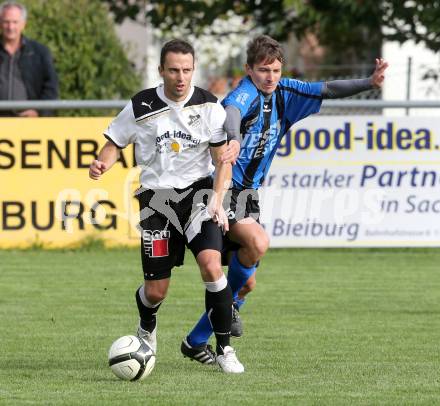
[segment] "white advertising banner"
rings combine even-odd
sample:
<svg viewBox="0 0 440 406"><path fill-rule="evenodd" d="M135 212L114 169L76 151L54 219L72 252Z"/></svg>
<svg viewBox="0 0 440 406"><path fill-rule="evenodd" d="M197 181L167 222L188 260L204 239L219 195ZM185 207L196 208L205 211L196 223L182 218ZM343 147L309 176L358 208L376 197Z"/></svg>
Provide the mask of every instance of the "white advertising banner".
<svg viewBox="0 0 440 406"><path fill-rule="evenodd" d="M414 117L354 116L315 116L302 121L293 127L283 140L260 192L261 222L271 238L271 247L329 247L440 246L440 118Z"/></svg>

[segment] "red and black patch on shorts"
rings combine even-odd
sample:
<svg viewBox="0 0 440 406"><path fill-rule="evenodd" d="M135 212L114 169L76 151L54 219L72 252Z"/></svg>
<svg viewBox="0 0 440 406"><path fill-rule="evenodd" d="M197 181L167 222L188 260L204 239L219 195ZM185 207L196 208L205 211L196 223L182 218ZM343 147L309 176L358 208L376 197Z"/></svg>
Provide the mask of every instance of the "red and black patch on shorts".
<svg viewBox="0 0 440 406"><path fill-rule="evenodd" d="M166 230L143 230L143 242L145 253L147 256L152 258L165 257L169 256L169 247L170 231Z"/></svg>

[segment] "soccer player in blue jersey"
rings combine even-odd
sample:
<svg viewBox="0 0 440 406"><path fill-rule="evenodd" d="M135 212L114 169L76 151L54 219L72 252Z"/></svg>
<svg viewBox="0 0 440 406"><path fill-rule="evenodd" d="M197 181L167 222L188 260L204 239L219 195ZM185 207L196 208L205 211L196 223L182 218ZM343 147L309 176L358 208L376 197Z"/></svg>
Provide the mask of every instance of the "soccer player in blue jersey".
<svg viewBox="0 0 440 406"><path fill-rule="evenodd" d="M233 184L231 198L228 239L236 245L229 262L228 280L233 292L234 300L234 321L231 330L232 335L241 336L241 323L239 323L238 310L244 301L244 296L256 286L255 273L258 262L262 258L269 246L269 239L264 229L259 223L258 189L262 184L268 172L280 141L294 123L312 114L319 112L323 99L346 97L381 86L384 79L384 72L388 65L383 59L376 59L375 71L370 78L321 82L303 82L295 79L281 78L282 68L285 61L282 49L278 42L267 36L262 35L257 37L248 44L246 70L247 76L226 97L222 103L227 113L225 127L228 134L229 147L222 157L225 162L233 161ZM182 342L181 350L184 355L199 361L199 357L190 357L190 348L193 354L199 352L201 358L212 331L206 312L191 332Z"/></svg>

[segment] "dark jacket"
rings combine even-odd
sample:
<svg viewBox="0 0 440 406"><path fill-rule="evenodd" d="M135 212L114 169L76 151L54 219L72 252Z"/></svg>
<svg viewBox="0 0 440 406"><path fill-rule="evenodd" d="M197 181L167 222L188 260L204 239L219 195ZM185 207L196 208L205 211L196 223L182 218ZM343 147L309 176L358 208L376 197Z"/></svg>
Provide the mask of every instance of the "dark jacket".
<svg viewBox="0 0 440 406"><path fill-rule="evenodd" d="M22 47L19 60L18 62L23 80L26 88L29 100L49 100L58 99L58 78L53 63L51 54L48 48L36 41L23 37ZM39 114L43 116L53 115L52 111L39 110Z"/></svg>

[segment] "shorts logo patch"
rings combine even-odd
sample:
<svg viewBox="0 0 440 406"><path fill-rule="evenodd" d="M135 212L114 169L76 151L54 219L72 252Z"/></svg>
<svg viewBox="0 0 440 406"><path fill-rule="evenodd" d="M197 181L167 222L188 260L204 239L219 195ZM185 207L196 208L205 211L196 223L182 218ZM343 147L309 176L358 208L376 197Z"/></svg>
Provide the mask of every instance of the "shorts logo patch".
<svg viewBox="0 0 440 406"><path fill-rule="evenodd" d="M227 218L230 219L234 219L236 216L235 212L231 209L229 207L226 211Z"/></svg>
<svg viewBox="0 0 440 406"><path fill-rule="evenodd" d="M143 230L143 243L146 255L150 257L165 257L169 255L169 245L170 231L166 230Z"/></svg>

